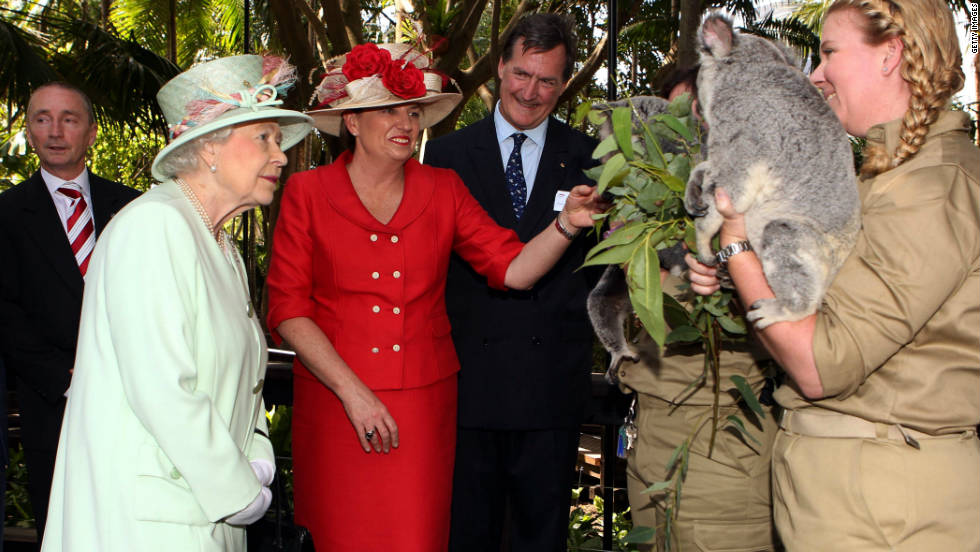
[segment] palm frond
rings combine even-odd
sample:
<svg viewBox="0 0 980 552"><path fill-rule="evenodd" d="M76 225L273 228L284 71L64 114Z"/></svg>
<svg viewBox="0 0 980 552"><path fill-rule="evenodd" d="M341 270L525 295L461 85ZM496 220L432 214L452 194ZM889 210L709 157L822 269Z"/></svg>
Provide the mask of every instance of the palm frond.
<svg viewBox="0 0 980 552"><path fill-rule="evenodd" d="M0 96L13 104L26 106L32 90L42 84L59 78L58 73L48 64L45 48L45 37L16 25L7 18L9 10L0 10L0 51L7 52L0 57Z"/></svg>
<svg viewBox="0 0 980 552"><path fill-rule="evenodd" d="M763 20L745 27L746 31L769 39L782 41L795 50L814 67L819 61L819 52L820 38L810 25L794 17L777 20L770 15Z"/></svg>
<svg viewBox="0 0 980 552"><path fill-rule="evenodd" d="M163 84L180 72L179 68L168 60L155 54L131 40L126 40L105 31L95 24L83 21L49 18L63 41L71 46L66 51L55 53L53 63L68 80L78 85L90 95L101 123L142 125L153 131L164 131L165 124L154 97Z"/></svg>

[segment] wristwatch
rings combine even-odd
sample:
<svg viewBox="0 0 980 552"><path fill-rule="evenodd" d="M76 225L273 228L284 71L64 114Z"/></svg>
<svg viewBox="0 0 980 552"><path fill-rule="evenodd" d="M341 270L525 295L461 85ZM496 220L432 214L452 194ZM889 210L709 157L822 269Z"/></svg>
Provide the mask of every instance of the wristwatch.
<svg viewBox="0 0 980 552"><path fill-rule="evenodd" d="M751 244L747 241L740 241L729 244L716 253L716 259L719 265L726 265L730 258L740 253L748 251L753 251Z"/></svg>

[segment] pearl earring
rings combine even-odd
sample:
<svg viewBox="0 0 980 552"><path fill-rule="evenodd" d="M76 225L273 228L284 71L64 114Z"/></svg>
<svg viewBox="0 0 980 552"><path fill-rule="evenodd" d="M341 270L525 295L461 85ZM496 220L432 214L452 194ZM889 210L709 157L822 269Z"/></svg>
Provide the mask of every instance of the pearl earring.
<svg viewBox="0 0 980 552"><path fill-rule="evenodd" d="M210 172L212 173L216 173L217 169L217 167L215 164L211 164L209 167Z"/></svg>

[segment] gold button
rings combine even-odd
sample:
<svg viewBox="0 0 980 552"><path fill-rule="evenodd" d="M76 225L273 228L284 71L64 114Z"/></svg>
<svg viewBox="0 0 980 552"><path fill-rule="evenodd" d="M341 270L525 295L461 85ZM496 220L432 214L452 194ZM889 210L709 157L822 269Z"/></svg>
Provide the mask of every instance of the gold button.
<svg viewBox="0 0 980 552"><path fill-rule="evenodd" d="M398 236L394 235L392 235L391 238L390 237L392 243L397 243L399 240Z"/></svg>
<svg viewBox="0 0 980 552"><path fill-rule="evenodd" d="M397 315L398 313L399 315L401 311L400 310L398 307L394 307L396 308L393 308L393 313Z"/></svg>
<svg viewBox="0 0 980 552"><path fill-rule="evenodd" d="M379 313L381 309L380 310L380 306L376 305L375 304L372 308L372 311L375 313Z"/></svg>
<svg viewBox="0 0 980 552"><path fill-rule="evenodd" d="M376 354L380 351L378 347L373 347L371 350L371 352Z"/></svg>
<svg viewBox="0 0 980 552"><path fill-rule="evenodd" d="M370 237L370 241L375 242L378 240L378 236L375 234L371 234Z"/></svg>
<svg viewBox="0 0 980 552"><path fill-rule="evenodd" d="M400 278L401 274L400 271L396 271L394 272L393 273L393 277L397 279Z"/></svg>
<svg viewBox="0 0 980 552"><path fill-rule="evenodd" d="M379 279L380 275L379 272L372 272L372 273L371 277L374 279Z"/></svg>
<svg viewBox="0 0 980 552"><path fill-rule="evenodd" d="M259 379L259 380L256 385L252 390L253 394L257 394L263 389L264 385L264 379Z"/></svg>
<svg viewBox="0 0 980 552"><path fill-rule="evenodd" d="M396 352L400 351L400 347L398 344L394 344L396 345L393 345L392 350Z"/></svg>

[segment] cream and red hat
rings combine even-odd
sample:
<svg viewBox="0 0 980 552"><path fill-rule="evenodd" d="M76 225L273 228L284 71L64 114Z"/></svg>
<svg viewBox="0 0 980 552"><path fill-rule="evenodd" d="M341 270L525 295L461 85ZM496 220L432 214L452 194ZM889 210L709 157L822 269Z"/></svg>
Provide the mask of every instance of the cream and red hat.
<svg viewBox="0 0 980 552"><path fill-rule="evenodd" d="M316 88L314 99L318 106L306 113L313 118L315 127L331 135L340 135L343 112L354 109L366 109L415 103L423 105L420 127L425 129L446 117L463 98L459 92L442 92L447 82L456 87L447 77L431 68L431 59L408 44L396 43L382 44L367 43L356 46L348 53L328 60L325 65L326 75Z"/></svg>

